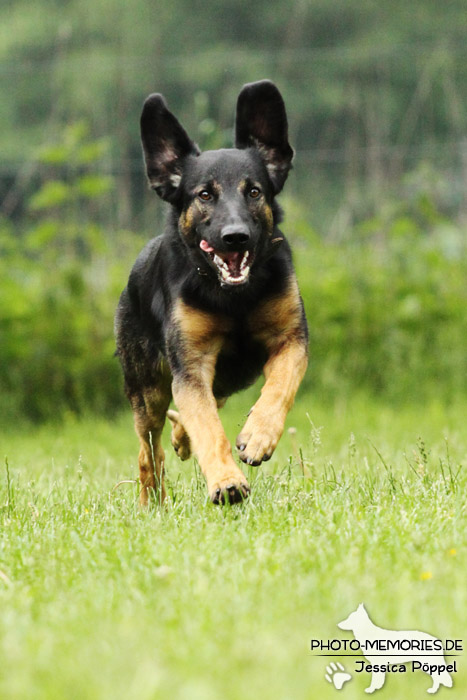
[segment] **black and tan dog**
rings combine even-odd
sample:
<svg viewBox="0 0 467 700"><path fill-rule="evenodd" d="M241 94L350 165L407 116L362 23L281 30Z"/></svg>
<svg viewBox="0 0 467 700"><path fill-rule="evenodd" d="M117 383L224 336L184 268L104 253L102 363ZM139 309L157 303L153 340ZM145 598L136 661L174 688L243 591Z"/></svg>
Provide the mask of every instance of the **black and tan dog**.
<svg viewBox="0 0 467 700"><path fill-rule="evenodd" d="M121 297L116 316L117 351L125 375L125 389L134 411L136 429L141 445L139 460L142 505L147 503L149 492L158 490L161 502L164 498L164 453L159 440L167 414L172 424L172 443L180 459L187 459L192 451L197 455L213 503L241 501L251 489L234 459L216 409L233 393L250 385L263 370L266 382L235 443L242 461L255 466L270 458L283 431L285 419L307 366L307 327L288 244L278 227L281 213L275 199L285 183L292 159L284 102L276 86L267 80L244 86L237 101L235 148L201 152L169 110L162 96L155 94L146 99L141 118L141 133L149 184L171 207L165 233L149 242L137 259ZM168 410L172 396L179 413Z"/></svg>

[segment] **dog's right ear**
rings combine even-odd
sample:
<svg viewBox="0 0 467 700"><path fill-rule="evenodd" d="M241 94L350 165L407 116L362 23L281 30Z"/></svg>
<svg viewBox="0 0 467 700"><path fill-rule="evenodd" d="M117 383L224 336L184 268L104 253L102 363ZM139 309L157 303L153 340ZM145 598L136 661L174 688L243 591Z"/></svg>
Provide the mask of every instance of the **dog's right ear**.
<svg viewBox="0 0 467 700"><path fill-rule="evenodd" d="M260 153L265 163L276 194L281 192L291 166L294 152L288 141L288 126L285 105L282 97L277 87L268 79L245 85L240 92L237 103L235 134L235 142L236 148L243 149L254 146Z"/></svg>
<svg viewBox="0 0 467 700"><path fill-rule="evenodd" d="M163 97L159 94L152 94L145 101L140 121L142 142L147 174L150 185L164 200L170 201L177 189L181 178L183 159L190 155L196 156L200 154L198 147L188 136L186 132L173 114L169 110Z"/></svg>

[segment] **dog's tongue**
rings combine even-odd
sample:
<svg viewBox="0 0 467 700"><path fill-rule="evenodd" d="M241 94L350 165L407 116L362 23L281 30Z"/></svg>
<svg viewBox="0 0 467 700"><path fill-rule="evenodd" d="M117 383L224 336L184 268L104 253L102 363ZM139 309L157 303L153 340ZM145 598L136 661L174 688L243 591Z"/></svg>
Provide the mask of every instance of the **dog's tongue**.
<svg viewBox="0 0 467 700"><path fill-rule="evenodd" d="M199 245L202 250L209 253L210 252L214 252L214 248L210 246L208 242L206 240L202 239Z"/></svg>
<svg viewBox="0 0 467 700"><path fill-rule="evenodd" d="M241 261L244 255L238 252L232 253L223 253L221 257L226 262L231 273L238 276L240 273L240 267Z"/></svg>

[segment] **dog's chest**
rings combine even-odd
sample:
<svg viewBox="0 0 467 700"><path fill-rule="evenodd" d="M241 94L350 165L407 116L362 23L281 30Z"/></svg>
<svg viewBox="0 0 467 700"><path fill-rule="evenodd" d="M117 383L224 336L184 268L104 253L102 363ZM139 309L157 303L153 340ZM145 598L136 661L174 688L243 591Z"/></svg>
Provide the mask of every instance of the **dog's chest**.
<svg viewBox="0 0 467 700"><path fill-rule="evenodd" d="M216 365L214 384L214 392L217 397L227 396L252 384L261 373L267 358L267 352L264 344L252 336L248 329L237 323L230 332L225 334Z"/></svg>

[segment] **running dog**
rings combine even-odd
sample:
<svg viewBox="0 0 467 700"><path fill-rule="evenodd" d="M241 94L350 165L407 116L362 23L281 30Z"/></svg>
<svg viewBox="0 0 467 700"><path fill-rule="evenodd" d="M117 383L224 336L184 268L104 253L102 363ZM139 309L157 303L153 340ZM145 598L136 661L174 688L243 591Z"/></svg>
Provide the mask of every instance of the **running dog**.
<svg viewBox="0 0 467 700"><path fill-rule="evenodd" d="M149 185L170 207L165 233L149 241L137 259L118 305L115 324L117 353L123 369L126 393L133 410L139 445L140 504L145 505L151 492L157 492L159 501L164 501L164 453L160 440L166 415L172 423L172 445L182 461L195 453L205 477L210 498L215 503L243 501L251 491L247 480L235 461L217 411L231 394L251 385L263 370L266 382L235 443L240 460L254 466L270 458L283 431L286 417L307 366L307 326L287 240L278 227L282 213L275 199L285 183L294 153L288 142L288 126L284 102L275 84L265 80L244 86L237 100L235 148L201 152L171 112L161 94L151 94L144 103L141 119L141 136ZM178 411L168 410L172 397Z"/></svg>

